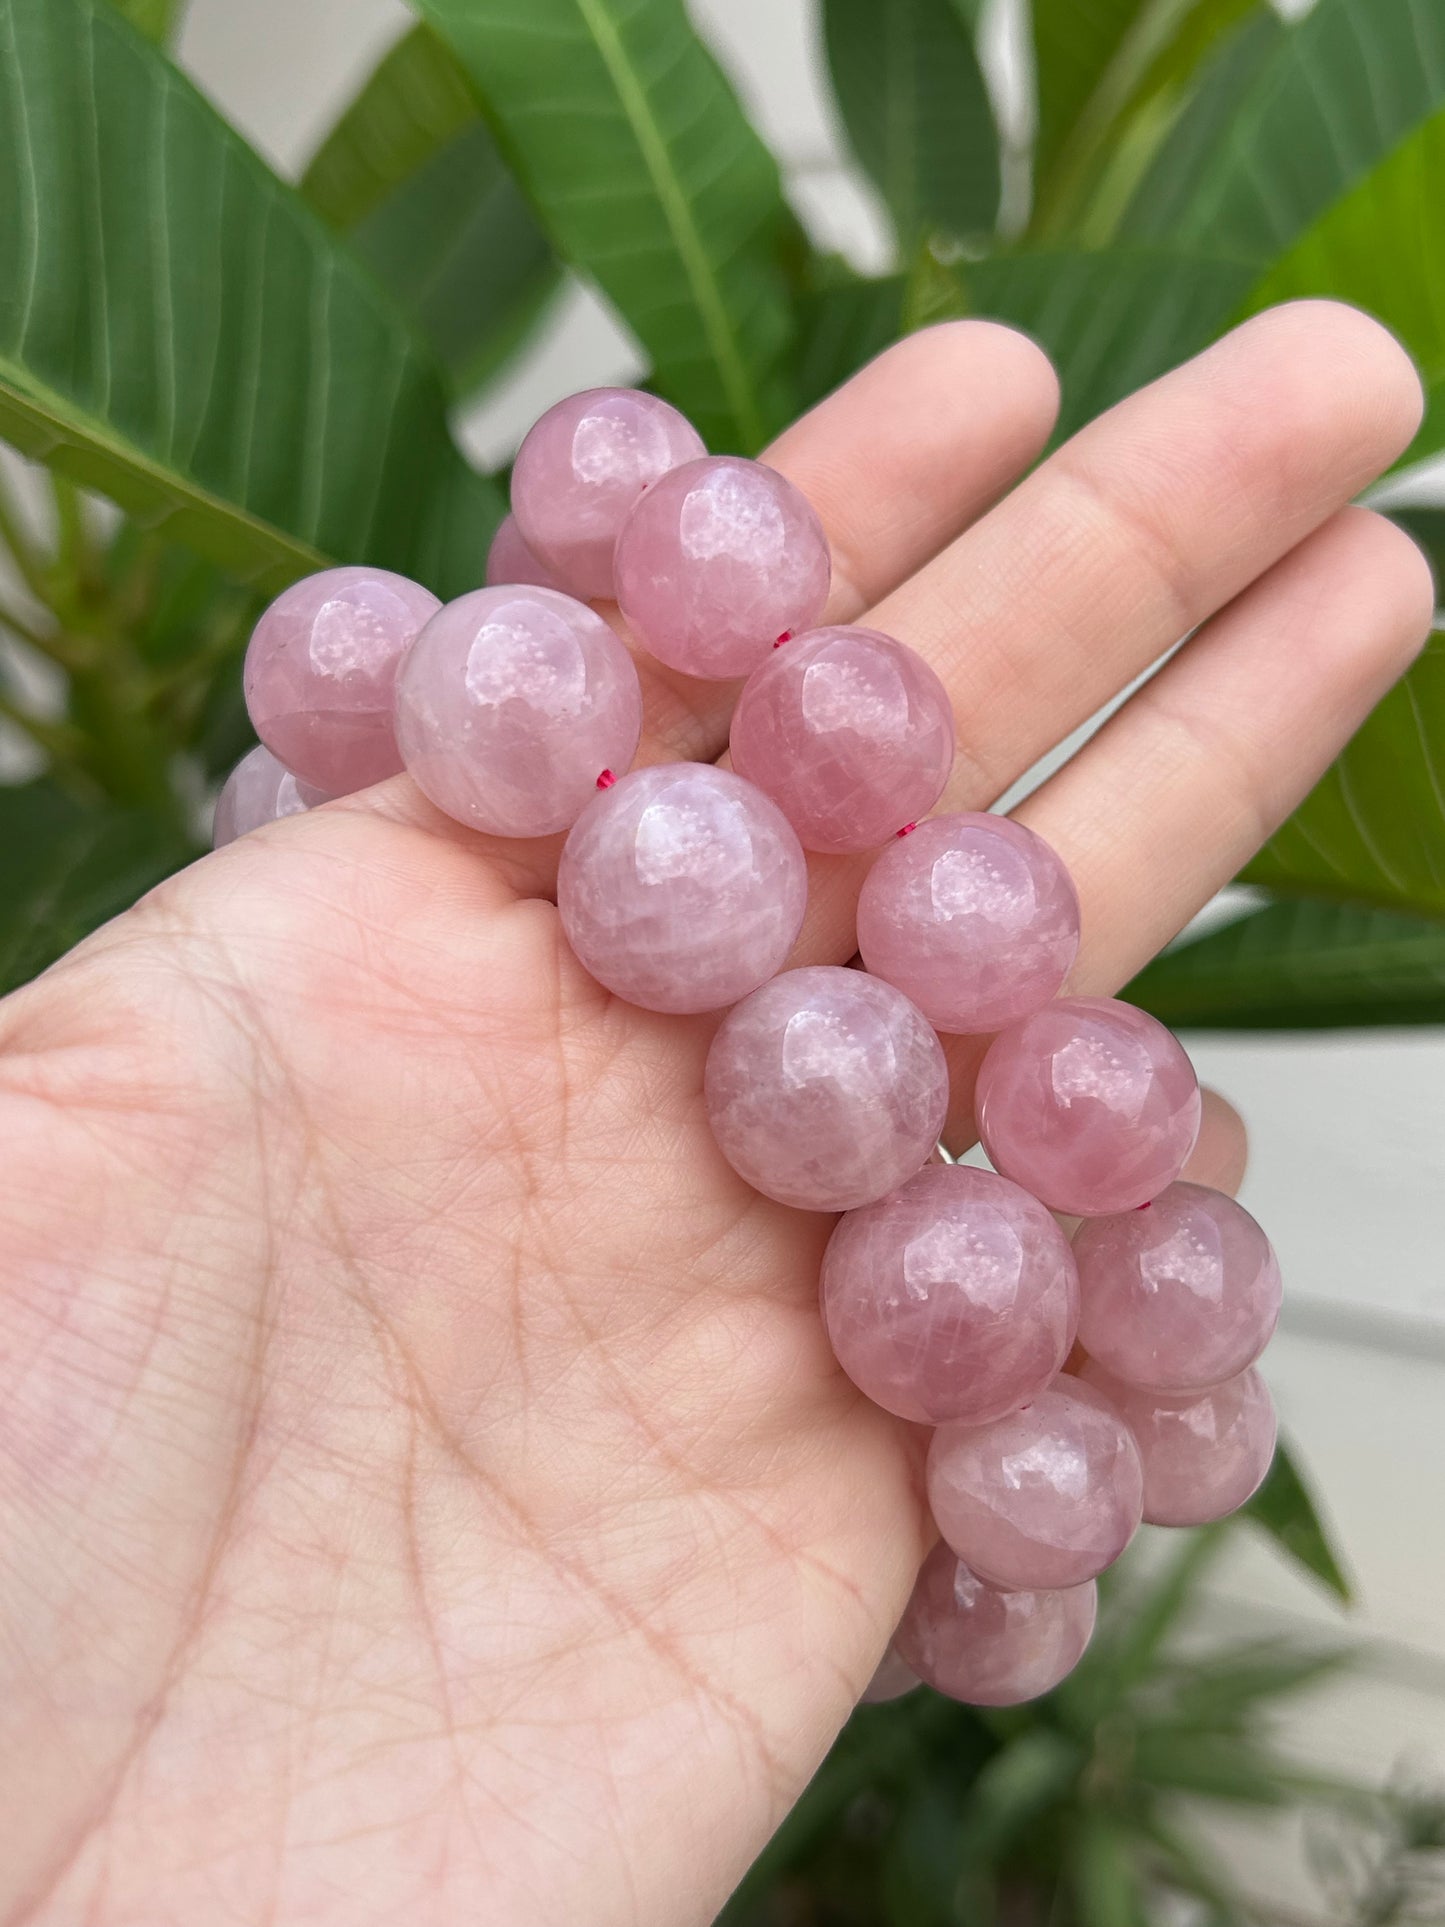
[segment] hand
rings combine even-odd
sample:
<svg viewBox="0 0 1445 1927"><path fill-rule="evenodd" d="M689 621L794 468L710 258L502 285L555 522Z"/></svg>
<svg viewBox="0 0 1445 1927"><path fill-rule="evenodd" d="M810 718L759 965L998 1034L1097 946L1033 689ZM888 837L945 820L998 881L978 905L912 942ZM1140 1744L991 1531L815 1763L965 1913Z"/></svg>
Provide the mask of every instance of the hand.
<svg viewBox="0 0 1445 1927"><path fill-rule="evenodd" d="M405 778L244 839L175 878L0 1008L0 1252L0 1921L59 1927L365 1927L369 1923L681 1927L709 1920L818 1762L879 1658L928 1541L914 1433L863 1402L832 1364L815 1307L825 1220L793 1214L746 1191L711 1146L699 1095L710 1021L662 1018L614 1003L571 960L548 897L556 846L487 843L437 816ZM1422 559L1393 525L1345 505L1409 443L1422 406L1416 376L1392 339L1353 311L1308 304L1268 314L1098 422L1006 494L1048 439L1057 393L1043 356L1010 331L971 321L909 338L787 433L769 456L819 507L838 557L830 620L866 619L922 648L956 693L961 749L949 807L982 807L1192 629L1196 635L1020 812L1071 864L1085 911L1076 989L1112 992L1222 886L1311 785L1425 638L1434 598ZM652 670L646 760L721 753L732 692ZM820 860L800 959L846 961L862 863ZM1219 1183L1238 1178L1238 1123L1217 1106L1195 1168ZM954 1049L955 1133L967 1138L973 1048Z"/></svg>

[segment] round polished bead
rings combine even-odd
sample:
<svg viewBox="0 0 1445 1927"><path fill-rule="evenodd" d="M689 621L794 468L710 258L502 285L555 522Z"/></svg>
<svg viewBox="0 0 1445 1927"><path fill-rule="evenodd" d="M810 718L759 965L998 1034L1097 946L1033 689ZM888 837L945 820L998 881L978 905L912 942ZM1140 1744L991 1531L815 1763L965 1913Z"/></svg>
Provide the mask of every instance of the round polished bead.
<svg viewBox="0 0 1445 1927"><path fill-rule="evenodd" d="M1019 1187L992 1173L964 1165L929 1165L890 1195L843 1218L830 1239L822 1269L823 1310L830 1340L843 1369L871 1400L903 1418L937 1424L953 1420L982 1425L1040 1394L1060 1370L1073 1342L1077 1316L1076 1270L1067 1240L1049 1212Z"/></svg>
<svg viewBox="0 0 1445 1927"><path fill-rule="evenodd" d="M398 773L402 765L393 730L393 693L399 663L416 635L441 605L429 591L401 576L368 567L343 567L319 573L293 584L263 613L246 650L243 691L251 721L263 743L300 780L332 796L347 794Z"/></svg>
<svg viewBox="0 0 1445 1927"><path fill-rule="evenodd" d="M781 968L801 928L807 897L806 859L791 827L770 799L735 774L704 763L675 763L636 770L596 797L580 816L562 852L557 905L575 955L599 982L627 1001L659 1012L692 1013L721 1009L758 988Z"/></svg>
<svg viewBox="0 0 1445 1927"><path fill-rule="evenodd" d="M632 658L610 627L587 605L552 590L521 585L477 590L445 606L422 631L403 664L396 688L396 735L406 766L424 793L444 812L470 827L501 836L534 837L568 829L597 792L598 777L627 770L636 752L642 724L642 692Z"/></svg>
<svg viewBox="0 0 1445 1927"><path fill-rule="evenodd" d="M1250 1369L1223 1384L1197 1394L1172 1397L1127 1386L1089 1359L1078 1372L1082 1381L1102 1391L1132 1429L1143 1465L1143 1517L1148 1523L1164 1526L1196 1526L1211 1523L1239 1509L1261 1485L1273 1461L1277 1421L1268 1388L1256 1369Z"/></svg>
<svg viewBox="0 0 1445 1927"><path fill-rule="evenodd" d="M614 554L622 524L641 495L669 471L706 453L701 437L679 412L658 398L632 389L597 388L564 399L542 415L524 439L514 465L510 497L518 528L528 547L569 593L592 600L614 595Z"/></svg>
<svg viewBox="0 0 1445 1927"><path fill-rule="evenodd" d="M263 745L256 746L235 766L217 798L213 822L213 848L218 848L255 829L286 816L302 813L327 799L325 793L300 783Z"/></svg>
<svg viewBox="0 0 1445 1927"><path fill-rule="evenodd" d="M501 522L489 550L485 572L486 586L527 585L562 591L562 584L528 546L513 515L508 514Z"/></svg>
<svg viewBox="0 0 1445 1927"><path fill-rule="evenodd" d="M860 1697L859 1703L865 1705L881 1704L893 1701L917 1689L923 1683L904 1661L891 1644Z"/></svg>
<svg viewBox="0 0 1445 1927"><path fill-rule="evenodd" d="M815 626L824 610L830 582L830 554L822 526L806 497L780 474L763 464L730 456L693 461L669 473L635 506L618 540L616 563L617 600L639 643L667 666L694 676L721 679L745 676L758 667L779 640Z"/></svg>
<svg viewBox="0 0 1445 1927"><path fill-rule="evenodd" d="M969 1704L994 1707L1021 1704L1050 1691L1077 1666L1093 1631L1098 1598L1093 1581L1065 1590L1002 1592L986 1585L942 1543L924 1563L893 1643L906 1664L938 1692Z"/></svg>
<svg viewBox="0 0 1445 1927"><path fill-rule="evenodd" d="M1274 1330L1280 1310L1281 1282L1277 1259L1263 1231L1250 1214L1223 1193L1180 1181L1138 1211L1088 1221L1079 1228L1074 1247L1083 1293L1079 1339L1091 1358L1131 1385L1168 1393L1185 1393L1209 1387L1241 1373L1260 1355Z"/></svg>
<svg viewBox="0 0 1445 1927"><path fill-rule="evenodd" d="M979 1578L1006 1591L1074 1587L1098 1575L1115 1561L1138 1529L1142 1514L1143 1476L1138 1448L1127 1424L1099 1391L1076 1380L1060 1377L1021 1408L985 1426L946 1425L935 1433L928 1456L927 1480L930 1509L944 1539Z"/></svg>
<svg viewBox="0 0 1445 1927"><path fill-rule="evenodd" d="M732 766L772 796L797 830L805 849L843 855L875 848L933 808L947 781L954 754L954 723L948 695L938 677L916 652L875 630L831 626L798 637L775 649L747 680L734 713L731 731Z"/></svg>
<svg viewBox="0 0 1445 1927"><path fill-rule="evenodd" d="M902 994L861 972L826 965L786 972L756 991L726 1017L709 1051L704 1092L713 1133L725 1157L752 1187L785 1204L818 1211L845 1211L875 1200L916 1174L936 1146L948 1103L947 1067L937 1036Z"/></svg>
<svg viewBox="0 0 1445 1927"><path fill-rule="evenodd" d="M960 812L925 821L882 853L863 884L857 915L858 944L867 969L904 989L939 1029L953 1033L993 1033L1029 1016L1057 994L1073 963L1079 946L1080 916L1077 896L1066 868L1050 846L1023 825L997 815Z"/></svg>
<svg viewBox="0 0 1445 1927"><path fill-rule="evenodd" d="M1202 1104L1194 1069L1178 1040L1149 1014L1113 999L1073 998L1055 1002L997 1037L985 1056L976 1083L976 1108L981 1139L992 1163L1058 1213L1087 1218L1130 1210L1152 1199L1178 1178L1198 1136Z"/></svg>

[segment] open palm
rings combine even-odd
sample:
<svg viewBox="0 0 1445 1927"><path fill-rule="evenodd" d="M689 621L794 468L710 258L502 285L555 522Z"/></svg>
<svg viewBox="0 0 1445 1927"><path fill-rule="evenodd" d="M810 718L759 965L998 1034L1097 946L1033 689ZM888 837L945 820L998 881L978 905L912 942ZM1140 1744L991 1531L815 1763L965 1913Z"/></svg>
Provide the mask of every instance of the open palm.
<svg viewBox="0 0 1445 1927"><path fill-rule="evenodd" d="M879 1656L927 1542L913 1434L863 1402L832 1364L816 1312L817 1263L829 1226L749 1193L711 1146L699 1094L711 1021L660 1018L614 1002L569 957L548 895L556 848L477 839L431 812L406 778L245 839L176 878L0 1008L0 1133L5 1165L0 1330L0 1921L133 1927L477 1922L679 1927L708 1920L815 1766ZM820 508L839 559L830 620L869 619L925 651L956 696L961 752L947 807L981 807L1188 632L1194 637L1021 812L1071 863L1085 910L1076 988L1114 990L1226 880L1305 791L1424 639L1433 599L1420 557L1390 524L1345 506L1411 439L1421 404L1413 372L1389 336L1352 311L1316 305L1275 311L1100 421L1005 496L1049 436L1056 390L1039 352L1002 328L967 322L911 338L802 422L770 453ZM647 760L723 751L730 692L650 671ZM846 961L861 864L819 859L799 959ZM1238 1149L1218 1112L1201 1168L1222 1181ZM973 1048L954 1051L955 1129L966 1138Z"/></svg>

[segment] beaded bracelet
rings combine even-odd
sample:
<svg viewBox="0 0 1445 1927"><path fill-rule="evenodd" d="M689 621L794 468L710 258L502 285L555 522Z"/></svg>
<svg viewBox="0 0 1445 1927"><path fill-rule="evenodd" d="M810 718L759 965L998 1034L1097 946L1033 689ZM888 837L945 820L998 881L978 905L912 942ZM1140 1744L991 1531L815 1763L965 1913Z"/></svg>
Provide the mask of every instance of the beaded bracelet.
<svg viewBox="0 0 1445 1927"><path fill-rule="evenodd" d="M751 1187L788 1208L841 1214L822 1261L822 1313L839 1364L868 1399L933 1429L926 1484L941 1542L922 1570L878 1693L918 1678L974 1704L1010 1705L1049 1689L1078 1661L1093 1627L1096 1580L1141 1524L1193 1525L1226 1515L1257 1488L1274 1452L1274 1410L1254 1366L1278 1319L1280 1270L1256 1221L1225 1194L1180 1180L1202 1117L1198 1080L1179 1042L1150 1015L1114 999L1061 996L1080 943L1079 899L1057 853L1018 822L972 811L930 817L951 776L956 734L948 692L916 651L870 628L821 625L832 569L823 527L799 489L764 464L708 455L692 426L653 395L605 388L569 398L543 416L523 442L483 587L444 606L420 586L376 568L335 568L293 585L263 614L246 655L246 701L261 743L229 779L217 808L215 843L401 771L457 822L499 837L565 835L556 888L560 921L577 959L616 997L659 1013L725 1012L706 1060L704 1102L720 1153ZM635 658L588 601L615 599L636 645L675 672L744 682L731 721L731 769L683 761L635 768L644 708ZM857 905L860 968L785 968L808 904L808 855L877 852ZM978 1074L975 1110L992 1171L952 1162L939 1147L950 1087L941 1034L992 1038Z"/></svg>

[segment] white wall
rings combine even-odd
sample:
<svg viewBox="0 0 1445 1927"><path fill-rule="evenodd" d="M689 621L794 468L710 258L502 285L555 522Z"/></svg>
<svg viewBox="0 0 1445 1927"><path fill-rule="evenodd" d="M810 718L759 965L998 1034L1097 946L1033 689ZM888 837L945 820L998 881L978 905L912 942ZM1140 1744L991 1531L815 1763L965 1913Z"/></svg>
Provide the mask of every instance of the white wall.
<svg viewBox="0 0 1445 1927"><path fill-rule="evenodd" d="M1445 1774L1445 1510L1441 1495L1440 1415L1445 1408L1445 1268L1439 1233L1445 1194L1445 1032L1279 1039L1202 1037L1191 1040L1203 1075L1241 1103L1253 1129L1254 1163L1246 1198L1275 1236L1285 1267L1290 1303L1269 1367L1281 1408L1353 1558L1363 1598L1355 1629L1379 1636L1369 1676L1300 1713L1295 1738L1315 1758L1384 1777L1397 1763ZM407 16L396 0L193 0L181 52L204 86L280 166L293 169ZM798 207L826 238L866 266L882 260L882 232L872 195L849 173L819 79L810 0L704 0L694 8L784 162ZM574 290L501 394L469 418L465 439L481 458L501 458L540 408L581 385L630 375L638 365L626 337L594 299ZM1262 1614L1334 1623L1332 1609L1261 1550L1244 1551L1221 1585L1220 1624L1249 1624ZM1300 1888L1280 1837L1234 1834L1228 1840L1263 1887Z"/></svg>

